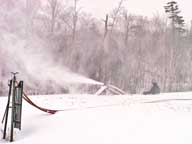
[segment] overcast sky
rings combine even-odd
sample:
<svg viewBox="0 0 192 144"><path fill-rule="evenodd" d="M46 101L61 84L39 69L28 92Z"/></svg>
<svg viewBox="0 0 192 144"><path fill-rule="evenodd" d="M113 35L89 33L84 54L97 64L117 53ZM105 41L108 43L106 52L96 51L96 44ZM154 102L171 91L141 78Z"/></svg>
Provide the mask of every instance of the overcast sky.
<svg viewBox="0 0 192 144"><path fill-rule="evenodd" d="M125 0L124 6L125 6L128 8L129 12L135 14L139 14L151 17L152 16L156 13L159 12L160 14L164 14L164 10L163 6L168 2L171 0ZM118 2L121 0L79 0L80 3L83 10L91 13L95 16L96 16L100 18L104 18L106 13L109 13L112 9L118 5ZM187 21L192 20L192 0L175 0L178 2L181 13Z"/></svg>

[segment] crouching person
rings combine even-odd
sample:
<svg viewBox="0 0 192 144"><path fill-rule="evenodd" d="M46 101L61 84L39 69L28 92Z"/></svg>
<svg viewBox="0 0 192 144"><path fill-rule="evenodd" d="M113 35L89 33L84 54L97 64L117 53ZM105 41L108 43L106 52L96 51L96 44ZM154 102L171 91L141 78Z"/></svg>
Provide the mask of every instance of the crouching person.
<svg viewBox="0 0 192 144"><path fill-rule="evenodd" d="M159 94L160 92L160 88L156 82L152 82L152 88L148 91L144 91L143 93L144 95L153 94L154 95L155 94Z"/></svg>

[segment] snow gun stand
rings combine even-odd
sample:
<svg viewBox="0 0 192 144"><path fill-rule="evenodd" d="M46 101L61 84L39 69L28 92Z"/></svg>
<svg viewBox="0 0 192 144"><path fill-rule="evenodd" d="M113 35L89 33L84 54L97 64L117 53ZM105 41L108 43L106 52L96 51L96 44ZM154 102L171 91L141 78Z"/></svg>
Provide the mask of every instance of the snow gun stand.
<svg viewBox="0 0 192 144"><path fill-rule="evenodd" d="M13 140L13 136L14 128L21 130L21 120L22 108L22 104L23 86L23 81L17 82L16 80L16 76L18 73L19 72L14 73L13 71L12 73L13 77L9 82L8 87L9 85L8 99L4 115L2 121L3 124L4 122L3 139L6 139L8 118L9 116L9 111L11 108L11 116L10 114L11 120L10 139L10 142L14 141Z"/></svg>

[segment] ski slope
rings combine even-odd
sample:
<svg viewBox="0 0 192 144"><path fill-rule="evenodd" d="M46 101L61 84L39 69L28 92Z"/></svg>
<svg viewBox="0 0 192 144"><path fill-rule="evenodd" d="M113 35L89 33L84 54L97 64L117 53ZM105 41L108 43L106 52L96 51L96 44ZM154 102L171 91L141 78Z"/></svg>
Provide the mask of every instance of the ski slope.
<svg viewBox="0 0 192 144"><path fill-rule="evenodd" d="M29 97L37 104L45 108L65 110L52 115L44 113L33 107L24 101L23 105L22 120L22 131L15 130L14 135L15 140L12 144L64 144L131 144L192 144L192 94L190 91L185 93L177 93L154 95L126 95L106 96L84 95L53 95L33 96ZM2 96L0 99L0 118L2 118L6 106L7 98ZM10 142L2 139L2 131L0 134L0 143L5 144ZM4 125L0 124L1 131Z"/></svg>

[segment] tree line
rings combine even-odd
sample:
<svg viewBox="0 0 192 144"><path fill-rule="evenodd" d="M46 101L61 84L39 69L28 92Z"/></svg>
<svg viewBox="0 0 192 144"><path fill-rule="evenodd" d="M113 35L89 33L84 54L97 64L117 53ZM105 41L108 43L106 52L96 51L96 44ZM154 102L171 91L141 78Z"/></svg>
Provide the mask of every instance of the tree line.
<svg viewBox="0 0 192 144"><path fill-rule="evenodd" d="M16 1L12 0L0 0L1 7L0 10L0 23L1 38L5 35L11 35L21 40L27 41L23 47L35 49L42 47L43 51L48 51L52 60L57 64L68 67L73 71L81 74L93 79L106 83L111 83L130 93L141 93L144 89L148 89L151 85L151 81L156 81L159 85L162 92L181 91L192 90L192 60L192 28L186 27L185 21L181 14L178 3L174 1L167 2L164 7L165 11L164 15L156 14L151 18L144 16L131 14L124 4L124 0L120 0L115 9L104 16L100 19L83 11L79 5L82 0L74 0L70 2L59 0L36 1L30 0L20 0ZM0 72L1 76L1 90L4 85L3 81L11 67L7 65L9 54L5 55L2 46L5 42L1 40L0 43L1 66ZM20 68L25 72L25 68Z"/></svg>

